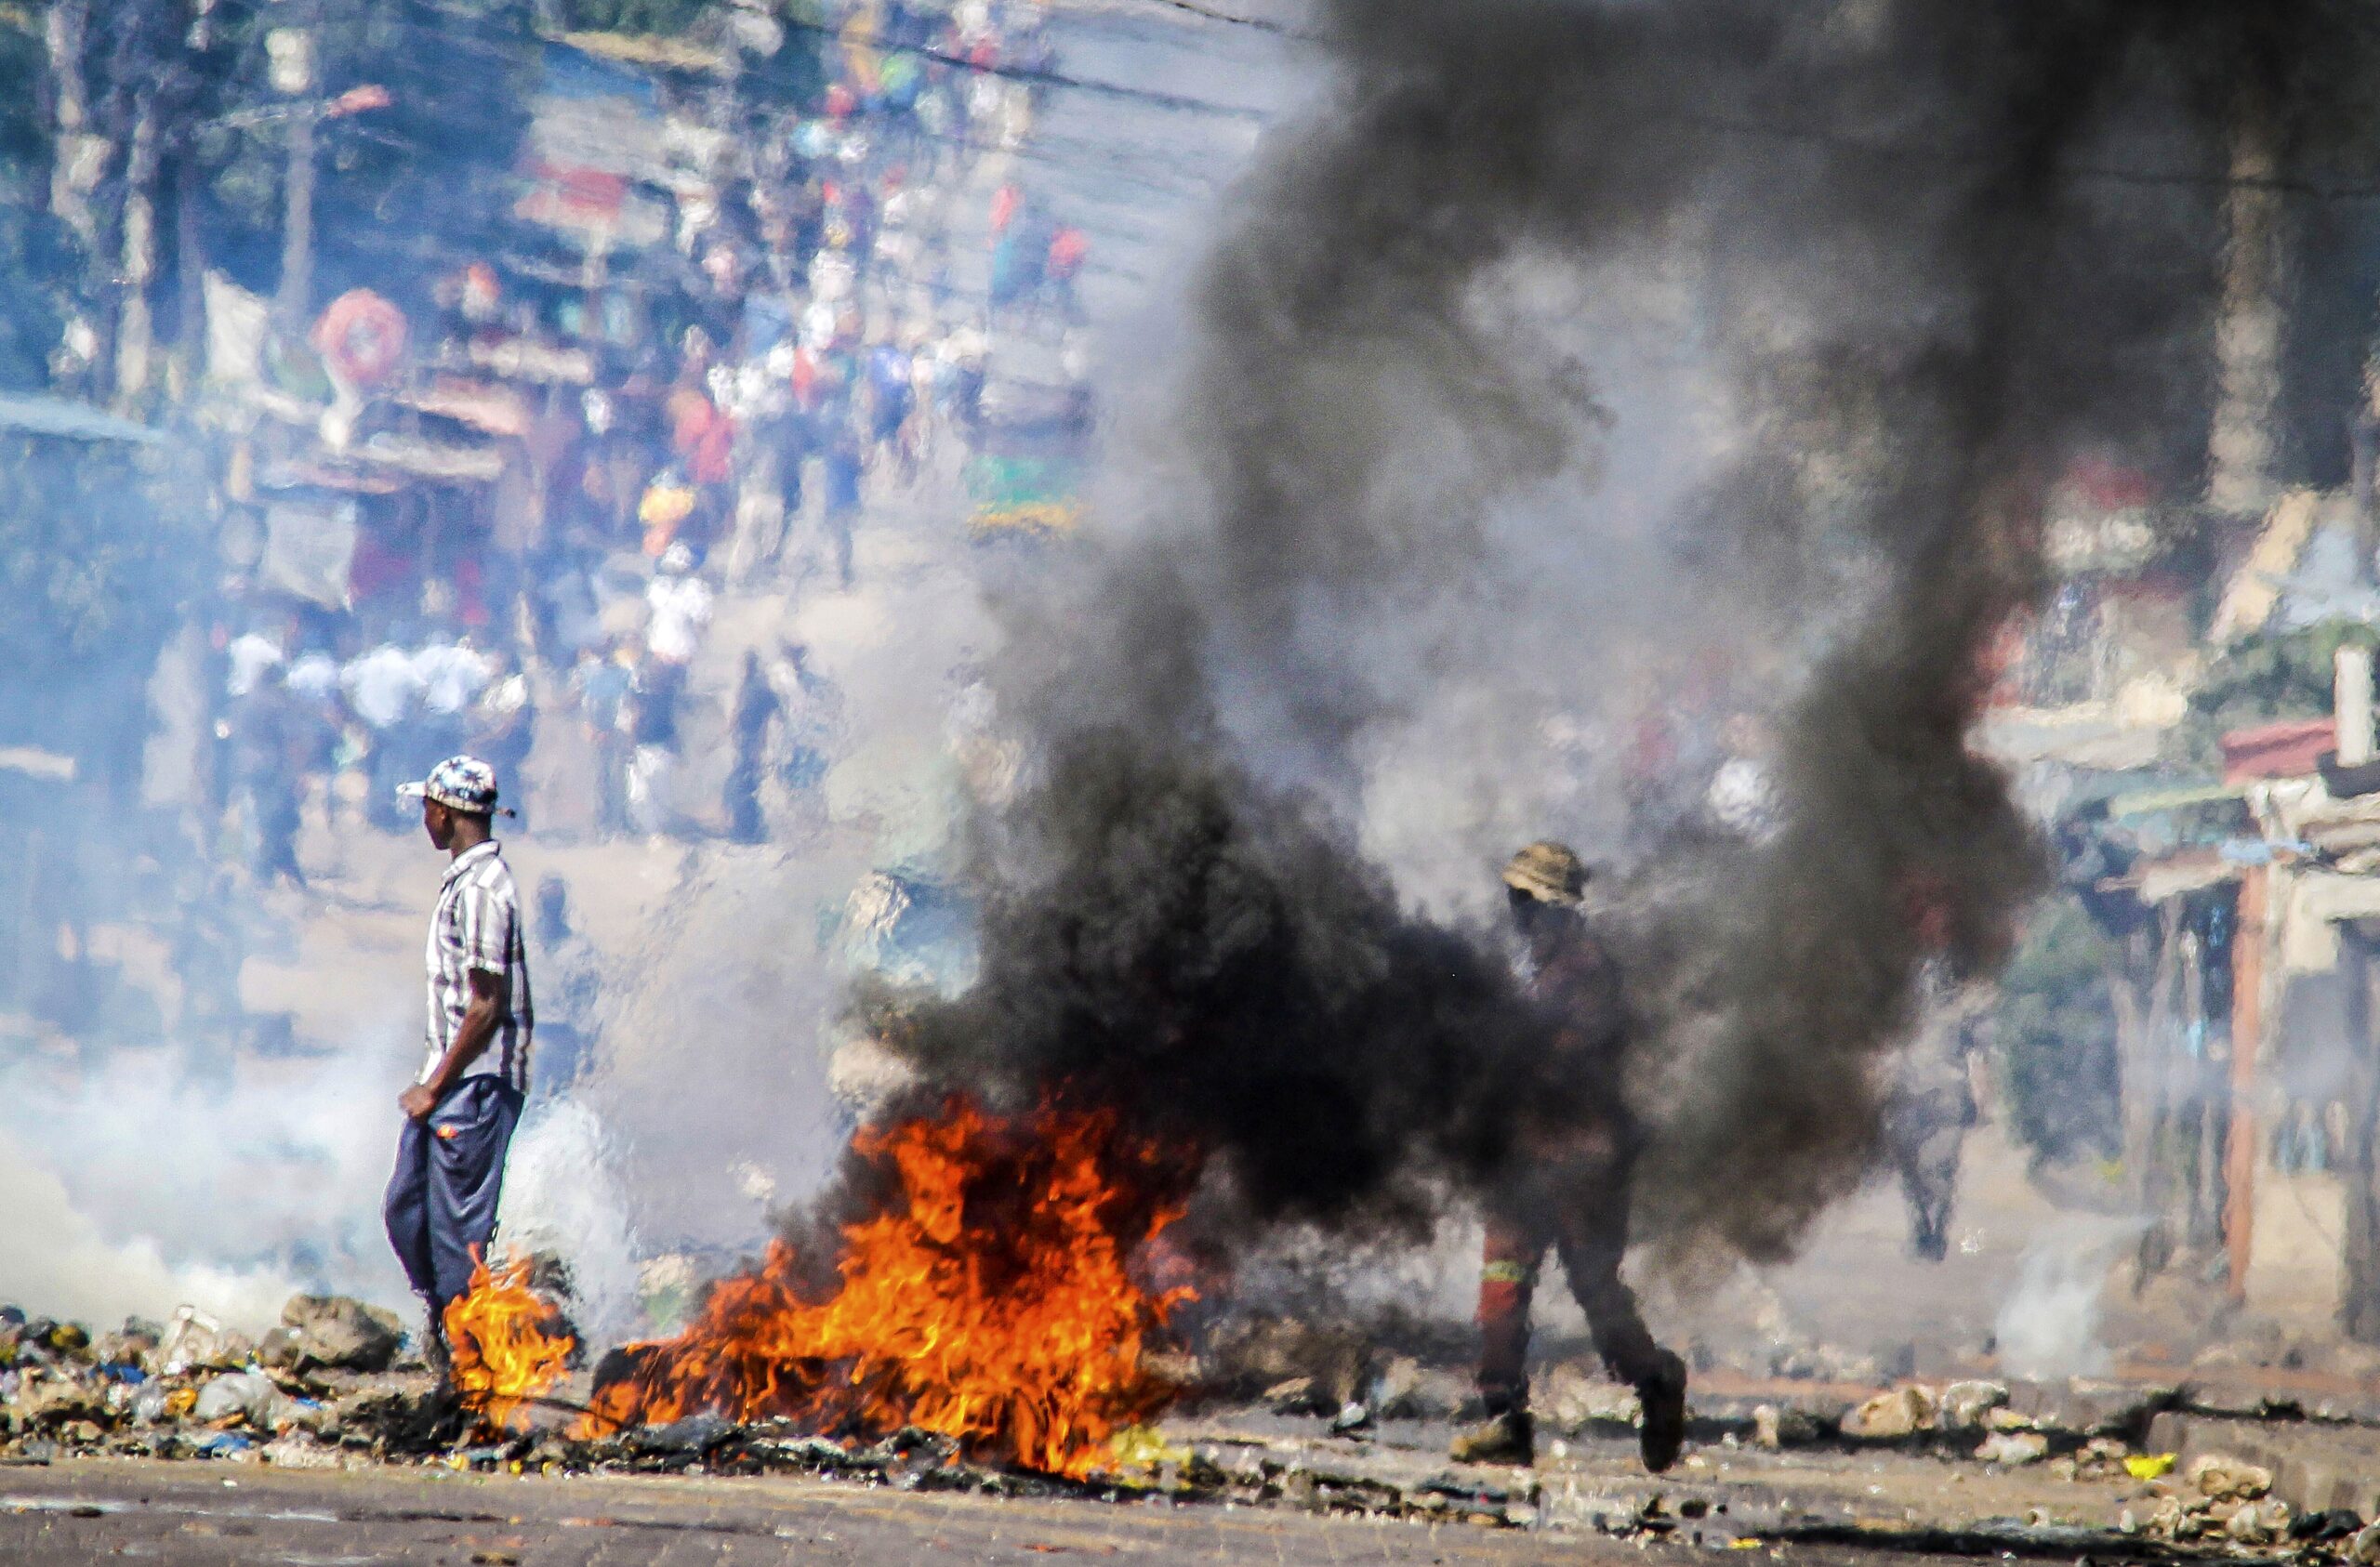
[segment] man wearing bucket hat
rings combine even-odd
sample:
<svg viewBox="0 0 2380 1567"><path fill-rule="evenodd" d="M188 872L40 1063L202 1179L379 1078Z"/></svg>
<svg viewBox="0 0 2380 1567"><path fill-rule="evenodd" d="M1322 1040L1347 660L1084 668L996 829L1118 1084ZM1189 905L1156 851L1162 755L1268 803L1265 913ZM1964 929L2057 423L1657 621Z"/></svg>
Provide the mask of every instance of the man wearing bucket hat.
<svg viewBox="0 0 2380 1567"><path fill-rule="evenodd" d="M479 758L458 755L436 765L425 780L399 786L400 797L420 798L423 825L432 844L451 856L431 920L427 949L428 987L427 1060L417 1079L398 1099L405 1119L383 1211L390 1240L430 1317L426 1344L443 1370L443 1309L469 1291L474 1262L494 1235L507 1151L528 1086L533 1028L532 999L517 888L491 828L499 793L494 770Z"/></svg>
<svg viewBox="0 0 2380 1567"><path fill-rule="evenodd" d="M1501 872L1513 917L1525 948L1529 994L1552 1014L1556 1059L1546 1064L1570 1094L1551 1113L1523 1110L1513 1165L1488 1197L1479 1311L1483 1340L1477 1386L1488 1418L1457 1436L1452 1455L1461 1461L1527 1464L1533 1459L1533 1426L1527 1404L1528 1314L1538 1272L1548 1250L1556 1251L1603 1359L1615 1376L1636 1388L1642 1409L1641 1452L1646 1468L1659 1471L1675 1461L1684 1435L1686 1372L1681 1359L1655 1343L1620 1271L1627 1243L1632 1169L1639 1137L1622 1099L1620 1065L1628 1030L1619 977L1580 910L1589 873L1578 855L1565 845L1543 840L1520 849Z"/></svg>

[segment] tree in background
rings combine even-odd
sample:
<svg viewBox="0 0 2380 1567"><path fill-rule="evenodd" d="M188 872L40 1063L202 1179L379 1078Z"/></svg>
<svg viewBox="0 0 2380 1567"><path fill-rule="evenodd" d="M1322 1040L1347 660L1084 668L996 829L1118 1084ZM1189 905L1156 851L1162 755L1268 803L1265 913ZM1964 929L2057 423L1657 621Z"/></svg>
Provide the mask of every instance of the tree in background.
<svg viewBox="0 0 2380 1567"><path fill-rule="evenodd" d="M37 20L30 17L0 18L0 388L29 391L47 386L49 359L78 300L82 283L80 258L68 231L51 214L46 201L51 143L43 114L45 55Z"/></svg>
<svg viewBox="0 0 2380 1567"><path fill-rule="evenodd" d="M681 35L697 27L716 8L715 0L555 0L552 8L556 19L566 31L581 31Z"/></svg>
<svg viewBox="0 0 2380 1567"><path fill-rule="evenodd" d="M0 731L9 743L33 744L77 755L88 773L121 787L138 775L149 674L190 597L202 587L211 538L203 494L178 448L0 434L0 589L13 612L0 620Z"/></svg>
<svg viewBox="0 0 2380 1567"><path fill-rule="evenodd" d="M2294 628L2266 628L2222 651L2190 696L2188 715L2169 738L2167 748L2178 759L2214 770L2220 767L2219 737L2232 730L2286 718L2329 717L2332 711L2334 654L2341 646L2352 642L2369 645L2380 637L2370 625L2342 617Z"/></svg>
<svg viewBox="0 0 2380 1567"><path fill-rule="evenodd" d="M274 4L222 0L219 29L240 106L201 133L206 177L206 246L215 262L256 293L276 291L290 166L290 119L363 87L383 88L388 106L322 120L315 149L314 272L308 292L315 307L350 287L368 286L412 308L426 304L431 281L461 261L486 255L518 195L518 164L540 64L532 7L525 0L303 0ZM315 71L312 89L293 101L271 88L269 34L284 28L302 28L313 36Z"/></svg>
<svg viewBox="0 0 2380 1567"><path fill-rule="evenodd" d="M2073 897L2062 895L2043 901L2034 909L2017 950L2001 981L1999 1028L2002 1077L2015 1136L2042 1162L2062 1162L2081 1157L2115 1158L2123 1145L2115 1012L2107 980L2113 946Z"/></svg>

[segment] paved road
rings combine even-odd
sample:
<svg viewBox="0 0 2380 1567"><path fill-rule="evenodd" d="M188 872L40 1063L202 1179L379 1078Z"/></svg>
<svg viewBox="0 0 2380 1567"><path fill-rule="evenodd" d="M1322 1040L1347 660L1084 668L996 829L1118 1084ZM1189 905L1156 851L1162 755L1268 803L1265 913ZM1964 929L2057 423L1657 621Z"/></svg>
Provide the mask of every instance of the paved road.
<svg viewBox="0 0 2380 1567"><path fill-rule="evenodd" d="M0 1468L0 1560L11 1567L57 1567L134 1559L180 1567L755 1567L774 1563L899 1567L927 1562L1034 1563L1111 1557L1153 1564L1258 1563L1287 1567L1376 1561L1463 1567L1540 1562L1641 1564L1649 1558L1708 1559L1708 1551L1600 1538L1317 1518L1287 1511L1014 1501L900 1493L843 1483L781 1479L474 1477L416 1469L336 1473L120 1460L68 1462L43 1468ZM1892 1556L1795 1547L1793 1563L1890 1562ZM1743 1553L1755 1565L1769 1553Z"/></svg>

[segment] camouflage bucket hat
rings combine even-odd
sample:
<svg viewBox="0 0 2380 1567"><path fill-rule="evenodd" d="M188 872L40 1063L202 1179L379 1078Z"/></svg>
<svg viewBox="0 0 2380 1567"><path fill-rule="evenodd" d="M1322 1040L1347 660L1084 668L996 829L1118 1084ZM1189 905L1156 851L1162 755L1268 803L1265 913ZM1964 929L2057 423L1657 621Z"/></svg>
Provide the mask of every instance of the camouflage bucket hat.
<svg viewBox="0 0 2380 1567"><path fill-rule="evenodd" d="M1502 872L1502 881L1509 887L1542 902L1566 906L1579 904L1589 876L1587 867L1575 851L1561 843L1546 840L1530 844L1514 854Z"/></svg>

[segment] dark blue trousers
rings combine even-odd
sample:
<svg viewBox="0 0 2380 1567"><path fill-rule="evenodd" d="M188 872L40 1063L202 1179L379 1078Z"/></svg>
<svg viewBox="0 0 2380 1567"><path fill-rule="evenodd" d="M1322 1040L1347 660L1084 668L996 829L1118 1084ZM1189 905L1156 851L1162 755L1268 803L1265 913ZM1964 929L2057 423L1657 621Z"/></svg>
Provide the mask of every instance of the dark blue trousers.
<svg viewBox="0 0 2380 1567"><path fill-rule="evenodd" d="M496 1227L507 1151L523 1102L522 1094L494 1075L474 1075L450 1089L425 1121L404 1120L395 1168L383 1204L389 1238L416 1292L441 1306L469 1293L475 1250L483 1255Z"/></svg>

